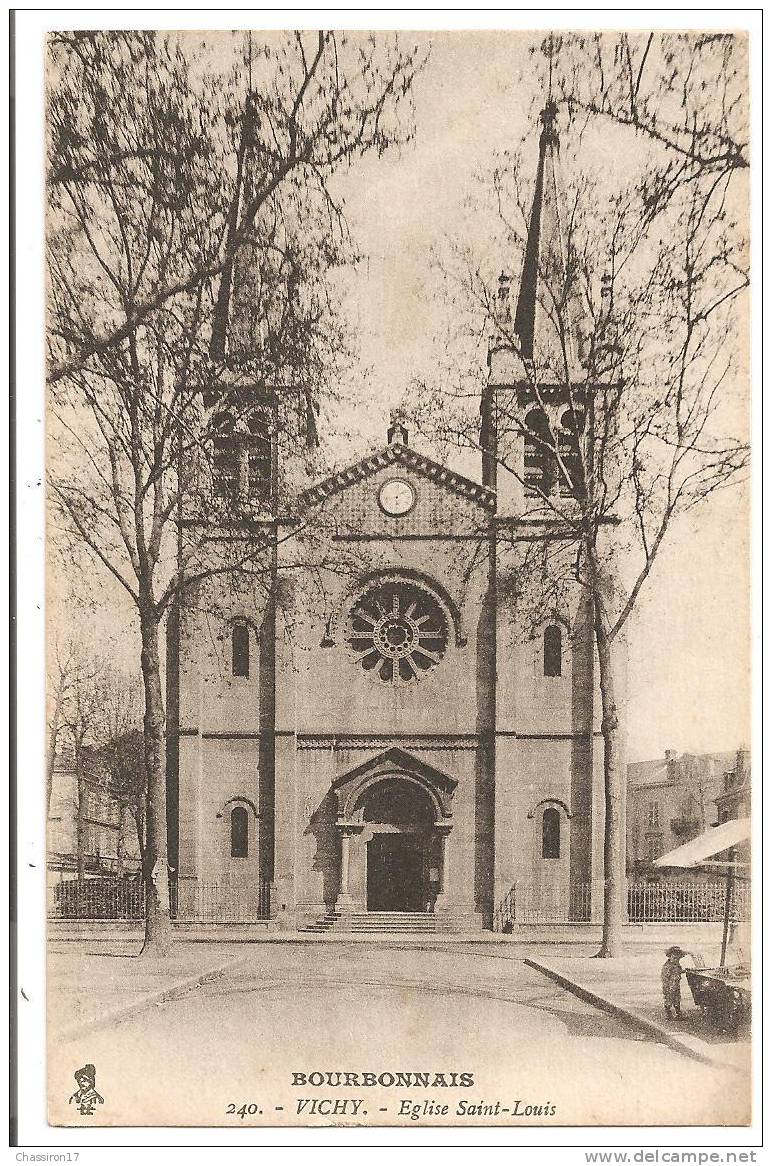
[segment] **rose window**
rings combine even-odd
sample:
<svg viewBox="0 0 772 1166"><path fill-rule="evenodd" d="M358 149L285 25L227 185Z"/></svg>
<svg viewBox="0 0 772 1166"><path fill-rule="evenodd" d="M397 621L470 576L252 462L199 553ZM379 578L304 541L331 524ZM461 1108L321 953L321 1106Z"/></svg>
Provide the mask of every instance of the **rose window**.
<svg viewBox="0 0 772 1166"><path fill-rule="evenodd" d="M371 672L384 682L406 682L419 678L441 661L448 643L448 625L443 609L432 594L418 585L407 581L380 582L360 596L351 614L348 642L365 671Z"/></svg>

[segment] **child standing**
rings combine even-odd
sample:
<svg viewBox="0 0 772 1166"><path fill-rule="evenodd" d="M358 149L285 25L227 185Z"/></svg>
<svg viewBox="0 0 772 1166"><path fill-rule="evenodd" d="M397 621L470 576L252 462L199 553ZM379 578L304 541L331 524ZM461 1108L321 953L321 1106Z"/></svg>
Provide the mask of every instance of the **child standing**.
<svg viewBox="0 0 772 1166"><path fill-rule="evenodd" d="M665 1013L668 1018L680 1019L681 1013L680 981L684 971L680 964L680 960L689 953L675 945L668 948L665 953L667 958L662 968L661 976Z"/></svg>

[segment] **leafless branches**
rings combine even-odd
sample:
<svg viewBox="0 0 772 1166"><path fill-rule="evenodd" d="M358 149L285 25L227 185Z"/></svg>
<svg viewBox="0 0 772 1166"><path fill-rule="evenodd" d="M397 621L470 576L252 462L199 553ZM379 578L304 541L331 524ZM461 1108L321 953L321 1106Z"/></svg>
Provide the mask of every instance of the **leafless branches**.
<svg viewBox="0 0 772 1166"><path fill-rule="evenodd" d="M279 541L286 537L277 527L278 463L285 504L302 487L304 446L314 427L319 404L346 355L346 332L330 287L330 275L355 254L332 182L337 170L370 151L379 153L412 133L411 87L418 56L390 36L353 37L324 32L283 35L255 47L250 40L227 85L220 74L196 72L180 38L146 33L61 34L51 41L52 82L49 97L49 373L52 453L49 492L58 532L88 552L124 589L138 617L145 698L144 741L147 772L145 881L148 893L146 946L169 947L165 801L165 712L161 680L160 621L181 590L224 575L251 578L255 587L271 590ZM239 447L238 498L217 500L218 454L224 443ZM273 497L249 498L249 457L263 458Z"/></svg>
<svg viewBox="0 0 772 1166"><path fill-rule="evenodd" d="M557 88L570 113L584 120L601 118L649 139L662 149L662 163L655 180L660 192L671 191L697 174L725 174L749 167L747 109L747 65L745 59L745 38L735 33L630 33L566 34L555 58Z"/></svg>

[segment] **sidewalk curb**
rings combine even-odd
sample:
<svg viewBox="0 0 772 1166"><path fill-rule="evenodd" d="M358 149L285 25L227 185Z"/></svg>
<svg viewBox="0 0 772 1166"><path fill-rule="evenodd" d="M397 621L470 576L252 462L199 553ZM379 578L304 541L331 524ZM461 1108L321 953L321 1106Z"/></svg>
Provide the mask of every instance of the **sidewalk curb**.
<svg viewBox="0 0 772 1166"><path fill-rule="evenodd" d="M277 931L251 935L198 933L191 931L178 933L175 938L178 944L227 944L231 945L292 944L308 945L347 944L392 945L396 942L411 946L419 945L427 940L455 946L469 944L485 947L504 948L527 945L533 946L598 945L599 936L573 935L556 938L552 935L514 933L507 935L491 932L467 933L430 933L422 934L375 932L332 932L322 933L287 931ZM142 939L142 931L114 933L94 932L83 933L49 933L49 944L81 944L108 941L119 943L131 943ZM630 942L638 946L661 946L661 938L648 936L641 938L630 938Z"/></svg>
<svg viewBox="0 0 772 1166"><path fill-rule="evenodd" d="M130 1003L102 1013L97 1017L86 1021L82 1021L58 1031L52 1031L50 1039L60 1042L68 1042L98 1030L123 1021L141 1013L147 1009L182 995L189 990L216 979L244 963L245 957L241 956L237 959L232 959L143 995Z"/></svg>
<svg viewBox="0 0 772 1166"><path fill-rule="evenodd" d="M607 998L549 966L529 958L525 958L523 963L537 970L569 992L588 1003L620 1020L660 1043L689 1058L710 1066L739 1071L737 1066L729 1062L712 1057L695 1049L689 1044L660 1025Z"/></svg>

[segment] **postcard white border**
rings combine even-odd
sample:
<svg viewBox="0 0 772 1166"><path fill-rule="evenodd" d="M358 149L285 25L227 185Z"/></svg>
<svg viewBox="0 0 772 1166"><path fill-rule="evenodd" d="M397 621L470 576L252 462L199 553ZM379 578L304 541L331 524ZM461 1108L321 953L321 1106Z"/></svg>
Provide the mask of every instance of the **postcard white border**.
<svg viewBox="0 0 772 1166"><path fill-rule="evenodd" d="M16 727L18 750L18 976L26 999L18 998L19 1144L27 1150L81 1148L84 1162L98 1160L87 1149L98 1146L101 1162L106 1148L164 1146L164 1162L211 1160L207 1147L314 1146L334 1154L330 1147L377 1147L416 1146L456 1147L541 1147L536 1163L574 1161L561 1147L747 1147L761 1144L761 1033L756 1029L754 1045L754 1124L746 1128L692 1127L629 1127L393 1129L248 1129L174 1128L62 1129L48 1126L45 1115L45 1005L44 708L42 696L44 671L43 396L44 249L43 244L43 37L54 28L114 28L202 29L310 27L440 29L659 28L745 29L750 33L752 156L761 159L762 88L761 83L762 23L760 10L704 9L533 8L528 10L368 9L289 8L208 10L168 6L162 10L100 8L21 10L15 12L16 105L16 256L17 536L16 560L18 646ZM752 206L752 353L754 461L753 466L753 622L754 680L752 754L756 773L761 775L761 568L762 428L761 387L761 170L756 162ZM754 781L755 852L761 853L761 776ZM756 895L755 934L760 938L760 895ZM758 941L753 966L761 967ZM585 1161L579 1149L575 1161Z"/></svg>

